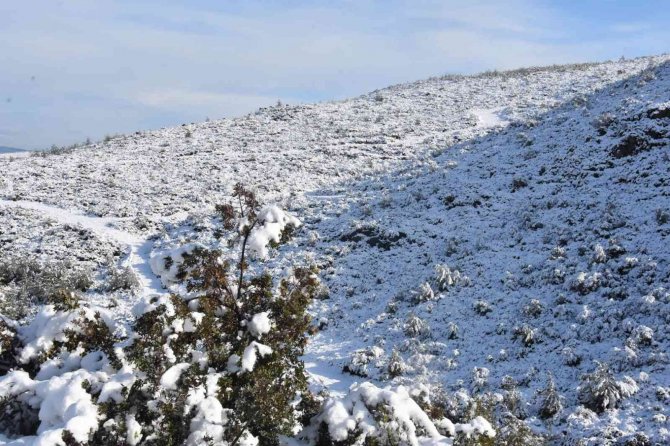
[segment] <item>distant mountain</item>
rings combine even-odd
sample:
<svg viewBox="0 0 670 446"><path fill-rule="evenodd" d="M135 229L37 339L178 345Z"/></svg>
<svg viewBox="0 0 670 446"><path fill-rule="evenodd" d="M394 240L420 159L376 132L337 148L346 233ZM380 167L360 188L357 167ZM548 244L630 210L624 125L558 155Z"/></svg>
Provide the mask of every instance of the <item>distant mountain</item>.
<svg viewBox="0 0 670 446"><path fill-rule="evenodd" d="M25 150L12 147L0 146L0 154L7 153L20 152L24 152Z"/></svg>

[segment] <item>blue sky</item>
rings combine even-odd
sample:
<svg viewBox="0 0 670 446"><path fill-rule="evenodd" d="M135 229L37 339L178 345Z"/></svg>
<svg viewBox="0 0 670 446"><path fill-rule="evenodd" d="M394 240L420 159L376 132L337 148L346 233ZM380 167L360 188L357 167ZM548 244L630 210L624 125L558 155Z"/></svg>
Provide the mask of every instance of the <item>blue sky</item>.
<svg viewBox="0 0 670 446"><path fill-rule="evenodd" d="M667 1L545 1L541 0L489 1L331 1L117 0L24 0L0 2L0 146L39 148L101 138L106 134L121 133L244 114L279 100L291 104L349 97L392 84L448 73L470 73L484 70L580 61L593 61L670 52L670 8Z"/></svg>

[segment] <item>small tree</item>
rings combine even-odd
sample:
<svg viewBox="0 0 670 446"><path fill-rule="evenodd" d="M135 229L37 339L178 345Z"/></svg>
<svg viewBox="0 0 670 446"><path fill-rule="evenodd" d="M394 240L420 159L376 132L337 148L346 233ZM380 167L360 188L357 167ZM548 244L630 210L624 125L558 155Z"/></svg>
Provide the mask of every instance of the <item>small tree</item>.
<svg viewBox="0 0 670 446"><path fill-rule="evenodd" d="M608 409L617 407L622 400L626 397L637 391L637 387L634 382L629 383L630 379L620 382L616 381L607 364L597 362L597 368L593 373L586 374L582 377L583 383L579 388L579 398L580 402L593 411L600 413Z"/></svg>
<svg viewBox="0 0 670 446"><path fill-rule="evenodd" d="M235 263L221 251L197 248L185 254L177 277L186 284L191 301L177 295L138 319L136 329L139 339L132 347L130 356L149 377L148 383L153 392L160 392L165 386L165 374L178 365L184 364L178 387L158 398L163 413L161 429L154 434L170 433L170 440L201 442L212 436L209 429L203 429L194 436L193 424L198 424L198 409L190 408L190 417L183 417L189 411L188 396L214 376L217 381L216 402L226 414L225 433L222 439L233 445L250 434L264 444L275 444L280 434L289 434L296 425L298 412L294 402L307 392L307 381L301 357L312 322L305 311L319 287L315 268L297 268L275 288L272 276L266 272L250 275L249 250L264 258L267 243L275 245L287 240L288 234L300 222L277 208L261 208L253 193L237 184L233 196L238 203L216 206L224 228L232 233L228 245L240 247ZM205 359L200 367L192 364L195 356ZM157 418L143 420L155 427ZM164 330L182 324L181 330Z"/></svg>
<svg viewBox="0 0 670 446"><path fill-rule="evenodd" d="M556 389L553 377L549 373L548 378L547 387L539 391L540 402L538 414L541 419L548 419L553 417L561 411L562 409L561 397Z"/></svg>
<svg viewBox="0 0 670 446"><path fill-rule="evenodd" d="M390 378L394 378L402 375L406 372L407 367L403 359L398 352L398 351L394 349L387 365L387 371Z"/></svg>

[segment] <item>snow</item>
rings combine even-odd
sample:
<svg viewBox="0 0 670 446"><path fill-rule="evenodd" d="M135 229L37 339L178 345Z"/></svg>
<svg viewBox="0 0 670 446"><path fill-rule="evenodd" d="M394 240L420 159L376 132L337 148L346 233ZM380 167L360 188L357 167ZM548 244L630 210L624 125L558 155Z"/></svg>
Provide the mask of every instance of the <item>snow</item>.
<svg viewBox="0 0 670 446"><path fill-rule="evenodd" d="M109 217L92 217L75 210L68 210L36 202L23 200L0 200L0 206L11 207L18 207L26 209L31 209L40 212L57 221L81 226L91 230L104 237L108 237L117 241L127 244L134 244L140 242L139 238L127 232L113 228L112 225L119 221L119 218Z"/></svg>
<svg viewBox="0 0 670 446"><path fill-rule="evenodd" d="M122 402L124 399L124 388L125 391L129 390L136 380L136 375L130 366L124 365L121 369L116 372L109 380L102 385L101 391L98 397L98 402L102 404L111 401L118 403Z"/></svg>
<svg viewBox="0 0 670 446"><path fill-rule="evenodd" d="M189 363L179 363L171 367L161 376L160 383L163 388L167 390L177 390L177 385L182 373L192 365Z"/></svg>
<svg viewBox="0 0 670 446"><path fill-rule="evenodd" d="M474 109L471 111L477 119L478 125L484 128L492 128L503 127L509 124L511 122L503 117L502 113L504 110L504 108L494 108L490 109Z"/></svg>
<svg viewBox="0 0 670 446"><path fill-rule="evenodd" d="M142 294L161 293L162 291L159 281L151 271L149 260L153 243L149 240L144 240L140 237L130 232L118 229L112 226L125 220L117 217L97 217L86 215L78 211L64 209L36 202L21 200L0 200L0 206L11 208L18 208L34 210L49 218L65 224L79 226L92 231L103 239L110 239L128 247L128 254L126 259L122 261L122 266L130 266L139 276L142 288Z"/></svg>
<svg viewBox="0 0 670 446"><path fill-rule="evenodd" d="M255 341L252 341L245 349L242 356L241 361L241 367L239 373L240 374L253 371L253 370L257 361L258 354L262 357L269 355L273 352L271 348Z"/></svg>
<svg viewBox="0 0 670 446"><path fill-rule="evenodd" d="M287 213L275 205L264 207L259 212L257 218L257 226L253 228L248 240L248 246L251 252L255 253L258 257L263 259L267 257L268 251L267 247L270 242L279 243L281 235L287 225L291 225L296 228L300 226L301 222L295 217Z"/></svg>
<svg viewBox="0 0 670 446"><path fill-rule="evenodd" d="M466 437L470 438L474 436L480 435L484 435L491 438L495 437L496 433L489 422L481 416L476 416L470 423L464 424L455 424L454 427L455 432L459 432L463 433Z"/></svg>
<svg viewBox="0 0 670 446"><path fill-rule="evenodd" d="M259 340L265 334L269 333L271 329L272 322L269 316L269 310L264 312L258 313L253 316L247 326L250 333Z"/></svg>
<svg viewBox="0 0 670 446"><path fill-rule="evenodd" d="M58 311L51 305L47 305L42 307L29 324L20 328L18 333L24 345L18 358L19 362L26 364L43 352L47 351L53 346L55 341L63 341L65 338L64 333L67 329L77 331L79 328L79 323L84 320L94 320L96 313L102 316L106 314L106 310L101 308L91 308L83 307L79 312L67 311ZM117 328L112 318L106 317L102 317L103 321L105 321L112 332Z"/></svg>
<svg viewBox="0 0 670 446"><path fill-rule="evenodd" d="M362 440L368 436L384 438L388 431L394 431L391 435L402 443L414 446L423 445L453 445L453 440L441 433L438 427L451 436L460 431L469 438L475 435L495 436L495 432L487 421L481 417L477 417L469 423L454 424L446 418L438 421L437 427L411 396L404 386L380 388L369 382L352 384L346 396L331 398L325 402L324 409L314 424L323 423L327 426L330 437L335 441L346 441L352 435L360 435ZM382 422L374 416L383 407L390 418Z"/></svg>
<svg viewBox="0 0 670 446"><path fill-rule="evenodd" d="M127 433L126 440L129 446L135 446L140 443L142 435L142 429L140 425L132 414L128 414L126 418Z"/></svg>
<svg viewBox="0 0 670 446"><path fill-rule="evenodd" d="M36 396L42 400L39 413L39 418L41 422L37 435L44 436L44 440L52 441L57 439L63 428L70 431L78 442L86 442L91 431L96 430L98 413L89 393L84 390L83 383L86 379L86 374L74 372L74 373L52 378L48 383L41 383L36 386Z"/></svg>
<svg viewBox="0 0 670 446"><path fill-rule="evenodd" d="M86 392L82 384L91 379L91 375L85 370L71 371L44 381L33 381L26 372L18 371L11 372L0 379L0 392L6 396L19 396L21 400L34 407L39 407L38 417L40 424L35 437L29 437L25 438L27 444L44 446L49 445L64 445L62 434L64 430L68 430L78 442L86 442L91 432L98 428L98 412L90 394Z"/></svg>
<svg viewBox="0 0 670 446"><path fill-rule="evenodd" d="M26 363L44 351L50 349L53 345L54 341L64 340L64 332L77 317L76 313L68 312L57 312L53 306L45 306L40 311L29 324L21 329L19 334L25 346L22 350L18 360L22 363Z"/></svg>
<svg viewBox="0 0 670 446"><path fill-rule="evenodd" d="M177 275L181 266L185 260L184 255L190 254L194 249L204 246L197 244L188 244L174 249L158 252L152 255L149 262L152 272L157 276L161 278L163 285L167 287L170 285L178 282ZM166 267L166 259L169 259L169 267Z"/></svg>
<svg viewBox="0 0 670 446"><path fill-rule="evenodd" d="M227 418L225 409L221 405L216 397L208 397L198 404L198 410L195 416L191 421L191 432L186 442L188 446L197 446L202 444L205 436L209 437L214 444L219 444L223 441L225 432L225 426Z"/></svg>

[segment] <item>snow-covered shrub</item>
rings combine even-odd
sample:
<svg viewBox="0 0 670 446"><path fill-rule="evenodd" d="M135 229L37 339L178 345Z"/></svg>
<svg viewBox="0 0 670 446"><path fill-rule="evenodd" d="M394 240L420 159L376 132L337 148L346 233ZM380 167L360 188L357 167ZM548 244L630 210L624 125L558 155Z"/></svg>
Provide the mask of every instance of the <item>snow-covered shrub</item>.
<svg viewBox="0 0 670 446"><path fill-rule="evenodd" d="M453 322L449 322L446 327L448 340L449 339L456 339L458 336L459 332L459 328L457 324Z"/></svg>
<svg viewBox="0 0 670 446"><path fill-rule="evenodd" d="M157 276L161 278L161 282L167 287L180 281L179 273L183 266L186 256L191 253L196 249L204 249L205 247L200 244L186 244L175 248L161 251L153 255L149 261L152 272Z"/></svg>
<svg viewBox="0 0 670 446"><path fill-rule="evenodd" d="M296 423L298 414L294 403L299 395L306 392L306 376L300 359L311 324L306 309L318 289L316 271L309 268L297 268L275 288L272 277L264 272L248 278L247 249L264 258L267 254L266 244L284 241L286 223L300 224L276 208L261 208L251 192L238 185L234 194L243 204L239 211L231 205L218 207L225 229L239 228L239 261L233 265L221 252L197 247L185 255L177 277L185 282L190 297L197 296L189 302L175 295L166 301L149 302L139 315L136 326L137 339L130 348L129 356L148 377L146 384L154 395L160 395L151 402L164 410L166 415L144 424L159 436L175 431L178 437L196 445L215 430L220 438L230 441L240 435L253 436L263 442L275 442L279 434L290 434ZM216 430L208 418L211 406L221 415ZM184 413L195 413L195 418L183 417Z"/></svg>
<svg viewBox="0 0 670 446"><path fill-rule="evenodd" d="M413 298L416 303L428 302L429 301L436 300L436 296L429 282L425 282L417 290L412 291Z"/></svg>
<svg viewBox="0 0 670 446"><path fill-rule="evenodd" d="M362 377L366 377L369 375L368 364L380 358L384 352L379 346L374 346L366 349L361 349L354 351L348 364L343 367L343 371L350 374Z"/></svg>
<svg viewBox="0 0 670 446"><path fill-rule="evenodd" d="M495 435L484 435L473 432L468 433L464 431L457 433L454 439L454 445L463 446L543 446L547 444L546 439L533 431L517 415L525 416L525 406L520 394L513 383L508 383L504 394L485 392L470 398L462 389L447 398L443 398L443 403L447 416L454 421L471 420L475 419L486 420L491 433L495 432Z"/></svg>
<svg viewBox="0 0 670 446"><path fill-rule="evenodd" d="M386 307L386 312L390 314L396 314L398 310L399 305L398 300L393 299L389 301Z"/></svg>
<svg viewBox="0 0 670 446"><path fill-rule="evenodd" d="M548 273L546 277L547 282L550 284L558 285L562 284L565 280L565 271L559 268L555 268L549 272Z"/></svg>
<svg viewBox="0 0 670 446"><path fill-rule="evenodd" d="M382 209L386 209L390 208L393 204L393 199L391 195L387 193L385 193L379 201L379 205Z"/></svg>
<svg viewBox="0 0 670 446"><path fill-rule="evenodd" d="M409 337L427 337L430 333L430 327L427 322L416 315L412 313L410 314L405 322L403 329L405 334Z"/></svg>
<svg viewBox="0 0 670 446"><path fill-rule="evenodd" d="M608 242L608 246L606 250L607 257L613 259L618 258L627 253L627 249L618 244L617 240L611 238Z"/></svg>
<svg viewBox="0 0 670 446"><path fill-rule="evenodd" d="M635 327L629 339L636 345L641 346L648 346L652 344L654 332L652 328L642 325Z"/></svg>
<svg viewBox="0 0 670 446"><path fill-rule="evenodd" d="M550 259L553 260L561 259L566 257L566 252L565 248L560 246L557 246L553 248L551 252Z"/></svg>
<svg viewBox="0 0 670 446"><path fill-rule="evenodd" d="M541 419L548 419L553 417L560 412L562 408L561 397L556 389L553 377L549 374L547 385L545 388L538 391L539 400L538 415Z"/></svg>
<svg viewBox="0 0 670 446"><path fill-rule="evenodd" d="M511 413L503 413L493 427L496 431L495 442L485 443L481 441L478 443L458 443L459 445L468 446L473 445L482 446L490 444L497 446L545 446L548 444L546 438L532 431L525 422L516 417Z"/></svg>
<svg viewBox="0 0 670 446"><path fill-rule="evenodd" d="M647 435L642 432L636 432L636 433L622 437L618 443L624 446L650 446L654 445Z"/></svg>
<svg viewBox="0 0 670 446"><path fill-rule="evenodd" d="M512 290L518 290L520 283L519 279L516 275L509 271L506 271L502 280L502 282L507 289Z"/></svg>
<svg viewBox="0 0 670 446"><path fill-rule="evenodd" d="M388 362L387 367L387 371L388 375L392 378L403 375L406 371L407 367L403 359L397 350L394 349Z"/></svg>
<svg viewBox="0 0 670 446"><path fill-rule="evenodd" d="M42 444L57 444L67 429L77 442L85 443L97 428L97 410L86 387L96 386L98 393L100 383L106 379L107 373L120 366L119 358L114 349L115 338L112 333L115 326L109 326L111 318L100 310L87 307L59 311L53 306L48 305L43 307L29 324L16 329L16 336L10 348L11 355L4 356L9 362L0 379L0 391L3 413L0 423L1 433L5 435L32 435L39 434Z"/></svg>
<svg viewBox="0 0 670 446"><path fill-rule="evenodd" d="M597 368L593 373L585 374L582 378L583 384L578 389L580 402L593 411L600 413L607 409L615 408L625 398L637 392L638 388L636 383L631 378L625 377L623 381L616 381L607 364L601 363L597 363Z"/></svg>
<svg viewBox="0 0 670 446"><path fill-rule="evenodd" d="M632 271L639 263L639 259L636 257L625 257L622 263L618 266L617 271L620 275L625 275ZM618 300L623 300L622 298Z"/></svg>
<svg viewBox="0 0 670 446"><path fill-rule="evenodd" d="M61 304L63 299L69 300L72 292L87 291L93 283L89 271L79 268L75 268L68 262L42 262L30 259L18 257L8 257L0 261L0 285L9 285L6 302L16 306L21 306L39 304ZM25 314L15 314L19 318Z"/></svg>
<svg viewBox="0 0 670 446"><path fill-rule="evenodd" d="M472 372L472 386L474 391L477 392L482 390L486 387L488 383L488 379L490 375L490 370L486 368L482 367L475 367Z"/></svg>
<svg viewBox="0 0 670 446"><path fill-rule="evenodd" d="M484 316L493 311L491 305L486 301L482 300L478 300L473 303L473 308L476 313L480 315Z"/></svg>
<svg viewBox="0 0 670 446"><path fill-rule="evenodd" d="M524 306L523 310L523 314L528 317L536 318L542 315L543 307L540 301L536 299L532 299L528 304Z"/></svg>
<svg viewBox="0 0 670 446"><path fill-rule="evenodd" d="M532 345L537 342L538 338L537 334L537 330L526 324L520 326L514 327L513 332L513 339L519 339L524 346L528 347Z"/></svg>
<svg viewBox="0 0 670 446"><path fill-rule="evenodd" d="M436 271L435 280L438 290L445 291L451 287L457 285L468 285L470 282L468 277L464 276L456 269L451 269L445 265L437 264L435 270Z"/></svg>
<svg viewBox="0 0 670 446"><path fill-rule="evenodd" d="M667 387L657 386L655 390L656 399L659 401L664 402L670 402L670 387Z"/></svg>
<svg viewBox="0 0 670 446"><path fill-rule="evenodd" d="M518 177L514 177L512 181L511 186L511 191L514 192L528 186L528 182L526 179Z"/></svg>
<svg viewBox="0 0 670 446"><path fill-rule="evenodd" d="M607 260L607 255L602 245L598 244L597 244L594 249L594 253L592 259L593 263L605 263Z"/></svg>
<svg viewBox="0 0 670 446"><path fill-rule="evenodd" d="M6 320L4 316L0 315L0 364L5 364L11 355L11 352L16 335L16 324L12 321L7 319Z"/></svg>
<svg viewBox="0 0 670 446"><path fill-rule="evenodd" d="M310 426L299 435L309 444L330 445L405 445L417 446L428 444L438 446L450 446L454 444L453 438L459 436L470 438L493 438L496 434L489 422L479 415L467 423L454 423L447 418L432 419L429 415L412 397L409 391L404 386L380 388L371 383L352 384L348 392L344 397L330 398L326 401L321 412L313 418Z"/></svg>
<svg viewBox="0 0 670 446"><path fill-rule="evenodd" d="M131 291L140 287L140 282L138 276L132 268L125 266L127 267L110 267L106 281L106 289L109 291L127 290Z"/></svg>
<svg viewBox="0 0 670 446"><path fill-rule="evenodd" d="M588 274L584 272L580 272L572 283L571 288L576 291L583 295L588 294L596 290L601 286L602 278L602 274L595 272Z"/></svg>
<svg viewBox="0 0 670 446"><path fill-rule="evenodd" d="M449 257L457 253L459 249L459 240L455 237L449 237L446 241L445 252L445 256Z"/></svg>
<svg viewBox="0 0 670 446"><path fill-rule="evenodd" d="M670 214L667 210L661 209L660 208L655 210L655 219L658 225L663 225L669 222L670 220Z"/></svg>
<svg viewBox="0 0 670 446"><path fill-rule="evenodd" d="M515 418L523 420L528 416L521 392L517 388L513 388L503 392L502 404L507 412L515 417Z"/></svg>
<svg viewBox="0 0 670 446"><path fill-rule="evenodd" d="M562 348L561 355L562 355L564 364L572 367L576 366L580 364L582 359L582 356L576 352L573 348L569 347Z"/></svg>

